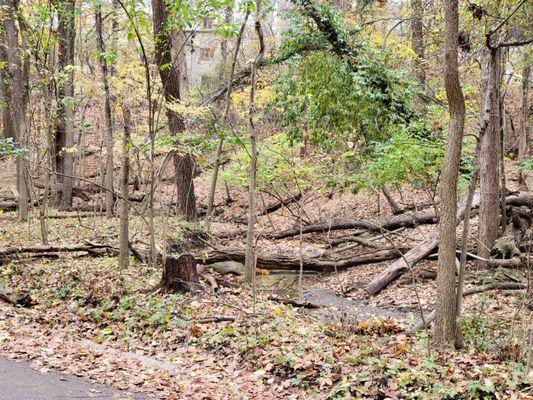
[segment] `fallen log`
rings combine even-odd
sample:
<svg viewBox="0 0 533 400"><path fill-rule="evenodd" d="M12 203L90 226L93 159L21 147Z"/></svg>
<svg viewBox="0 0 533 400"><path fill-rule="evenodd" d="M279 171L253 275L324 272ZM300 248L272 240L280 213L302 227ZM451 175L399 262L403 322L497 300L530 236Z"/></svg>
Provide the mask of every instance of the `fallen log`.
<svg viewBox="0 0 533 400"><path fill-rule="evenodd" d="M332 272L336 270L343 270L355 266L379 262L397 258L409 249L400 249L390 248L379 250L374 252L359 254L344 258L335 259L313 258L314 259L303 257L303 270L317 272ZM281 255L258 255L257 260L257 267L262 269L273 270L282 270L295 271L300 269L300 257L288 257ZM195 256L198 263L208 265L229 260L244 264L245 258L245 251L238 249L226 249L224 250L212 250L199 254Z"/></svg>
<svg viewBox="0 0 533 400"><path fill-rule="evenodd" d="M262 216L275 212L283 207L298 201L302 198L302 193L298 193L294 195L291 195L267 206L261 211L257 215Z"/></svg>
<svg viewBox="0 0 533 400"><path fill-rule="evenodd" d="M396 261L383 271L373 280L367 285L366 290L369 294L375 295L385 287L400 276L411 267L430 254L437 248L439 241L439 225L434 230L429 233L427 237L423 242L412 249ZM466 208L466 201L458 207L456 222L456 224L459 224L465 214ZM476 207L479 203L480 198L479 193L476 193L473 198L472 207Z"/></svg>
<svg viewBox="0 0 533 400"><path fill-rule="evenodd" d="M533 192L531 191L524 191L506 197L506 205L519 206L524 206L533 207Z"/></svg>
<svg viewBox="0 0 533 400"><path fill-rule="evenodd" d="M0 299L8 303L16 306L17 305L24 307L30 307L35 304L35 303L31 297L28 293L18 293L8 288L0 288Z"/></svg>
<svg viewBox="0 0 533 400"><path fill-rule="evenodd" d="M403 227L411 227L423 224L437 223L436 211L425 211L393 216L393 217L383 222L377 222L366 220L339 220L330 222L324 222L305 226L301 229L303 234L332 231L336 230L357 229L364 229L368 231L393 230ZM281 239L296 236L300 234L300 228L298 227L280 232L270 236L275 239Z"/></svg>
<svg viewBox="0 0 533 400"><path fill-rule="evenodd" d="M75 197L79 198L85 202L90 201L90 198L87 193L85 189L77 186L72 187L72 195ZM42 181L36 180L32 182L34 186L40 189L48 189L49 192L53 189L49 185ZM63 184L61 183L57 183L59 184L56 184L54 189L58 191L58 192L62 192L63 190Z"/></svg>
<svg viewBox="0 0 533 400"><path fill-rule="evenodd" d="M6 201L4 202L0 202L0 210L4 212L15 211L18 209L18 205L16 202Z"/></svg>
<svg viewBox="0 0 533 400"><path fill-rule="evenodd" d="M322 307L319 305L317 305L304 300L305 301L298 300L281 298L276 296L270 296L269 295L268 300L274 301L293 306L294 307L299 307L303 308L316 309Z"/></svg>
<svg viewBox="0 0 533 400"><path fill-rule="evenodd" d="M62 252L73 252L84 251L88 252L101 250L104 249L114 249L110 246L105 244L98 244L93 243L89 244L65 245L42 245L32 246L22 247L24 246L16 247L17 246L0 249L0 257L6 257L8 256L26 253L37 254L43 253L44 254Z"/></svg>

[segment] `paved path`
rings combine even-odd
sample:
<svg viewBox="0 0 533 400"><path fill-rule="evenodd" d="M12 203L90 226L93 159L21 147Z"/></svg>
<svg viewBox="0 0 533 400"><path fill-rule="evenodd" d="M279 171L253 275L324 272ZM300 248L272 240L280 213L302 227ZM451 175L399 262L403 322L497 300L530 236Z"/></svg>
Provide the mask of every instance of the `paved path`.
<svg viewBox="0 0 533 400"><path fill-rule="evenodd" d="M20 363L0 357L0 400L55 400L78 399L95 399L99 400L120 399L141 399L144 397L131 396L124 392L97 384L91 383L81 378L75 376L62 374L51 371L47 373L42 373L33 369L26 363Z"/></svg>

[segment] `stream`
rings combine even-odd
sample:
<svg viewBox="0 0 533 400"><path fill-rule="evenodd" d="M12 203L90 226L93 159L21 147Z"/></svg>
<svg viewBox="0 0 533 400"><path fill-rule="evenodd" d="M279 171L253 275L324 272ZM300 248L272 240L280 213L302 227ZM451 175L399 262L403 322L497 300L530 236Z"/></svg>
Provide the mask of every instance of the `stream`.
<svg viewBox="0 0 533 400"><path fill-rule="evenodd" d="M319 284L323 281L323 275L314 273L307 273L302 276L302 296L300 300L319 307L302 309L304 313L317 318L326 323L332 323L349 320L351 324L363 321L371 321L375 319L384 320L393 319L403 324L416 323L419 318L417 310L392 308L381 308L373 306L367 304L366 300L358 300L340 296L330 289ZM283 298L298 300L299 274L285 271L275 272L266 275L257 275L256 280L258 289L271 295Z"/></svg>

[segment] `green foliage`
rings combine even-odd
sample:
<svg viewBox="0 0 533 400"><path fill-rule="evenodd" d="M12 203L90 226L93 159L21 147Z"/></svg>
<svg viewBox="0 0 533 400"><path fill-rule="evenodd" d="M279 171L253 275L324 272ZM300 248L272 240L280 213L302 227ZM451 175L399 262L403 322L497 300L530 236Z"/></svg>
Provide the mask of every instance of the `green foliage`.
<svg viewBox="0 0 533 400"><path fill-rule="evenodd" d="M259 153L257 176L257 185L259 190L274 188L283 192L287 186L297 185L302 190L310 187L320 173L320 167L316 166L309 160L297 156L300 146L292 146L287 135L282 133L271 137L261 142ZM232 161L227 168L221 171L220 179L228 184L240 187L247 187L249 179L250 150L248 144L243 145L241 141L237 138L242 149L232 155Z"/></svg>
<svg viewBox="0 0 533 400"><path fill-rule="evenodd" d="M279 111L278 115L281 123L288 128L289 137L294 141L301 140L303 135L308 135L312 142L329 151L344 149L350 144L363 140L378 140L388 137L396 130L398 125L404 124L409 114L405 107L413 92L411 87L401 74L387 70L385 66L377 61L371 52L367 50L367 57L361 57L361 68L355 73L347 62L326 51L320 51L302 58L298 57L289 63L287 71L280 76L276 83L275 90L276 96L272 106ZM383 94L370 85L377 73L389 88L388 98L389 106L384 102Z"/></svg>
<svg viewBox="0 0 533 400"><path fill-rule="evenodd" d="M23 148L16 142L11 138L0 139L0 157L11 157L17 159L22 159L26 157L29 151L27 148Z"/></svg>
<svg viewBox="0 0 533 400"><path fill-rule="evenodd" d="M421 135L420 132L425 132L426 127L421 121L410 125L383 142L374 142L370 144L371 154L369 161L365 163L360 173L354 176L355 190L374 188L381 188L386 184L397 188L403 183L408 182L418 187L435 187L444 159L444 142L441 137L433 138L426 135Z"/></svg>

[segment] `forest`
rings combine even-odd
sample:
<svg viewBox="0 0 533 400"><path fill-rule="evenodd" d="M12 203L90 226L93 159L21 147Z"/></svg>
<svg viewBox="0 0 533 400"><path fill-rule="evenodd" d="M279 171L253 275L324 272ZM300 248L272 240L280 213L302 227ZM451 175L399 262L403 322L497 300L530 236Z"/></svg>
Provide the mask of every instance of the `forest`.
<svg viewBox="0 0 533 400"><path fill-rule="evenodd" d="M523 0L0 0L0 399L364 399L533 399L533 146L531 77L533 30L533 2Z"/></svg>

